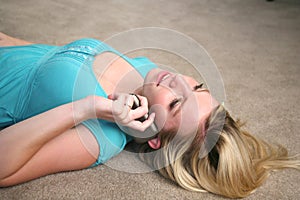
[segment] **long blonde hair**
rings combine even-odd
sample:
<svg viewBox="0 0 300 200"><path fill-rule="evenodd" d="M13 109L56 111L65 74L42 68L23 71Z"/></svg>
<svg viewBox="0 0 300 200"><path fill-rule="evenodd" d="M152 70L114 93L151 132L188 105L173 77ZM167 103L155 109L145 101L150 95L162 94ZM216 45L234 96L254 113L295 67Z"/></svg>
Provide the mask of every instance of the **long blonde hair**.
<svg viewBox="0 0 300 200"><path fill-rule="evenodd" d="M147 144L143 145L141 149L140 158L150 165L153 168L158 170L161 175L175 182L182 187L190 191L209 192L232 198L246 197L250 194L266 180L272 170L287 168L291 168L300 169L300 161L288 155L287 149L280 145L270 144L250 134L246 131L242 129L243 124L238 120L234 120L221 104L212 111L206 122L205 129L206 135L213 134L218 134L218 140L208 154L200 159L199 152L204 140L199 140L199 135L203 134L200 130L193 141L187 145L181 140L177 142L171 142L174 138L174 134L160 133L162 144L162 148L158 151L153 151ZM217 129L222 125L223 129Z"/></svg>

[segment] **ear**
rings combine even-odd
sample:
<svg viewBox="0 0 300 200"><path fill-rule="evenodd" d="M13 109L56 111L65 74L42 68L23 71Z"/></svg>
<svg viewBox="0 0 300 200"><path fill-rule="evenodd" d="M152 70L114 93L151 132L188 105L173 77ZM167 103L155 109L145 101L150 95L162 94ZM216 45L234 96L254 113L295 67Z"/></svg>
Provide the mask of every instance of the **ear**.
<svg viewBox="0 0 300 200"><path fill-rule="evenodd" d="M148 141L149 146L153 149L159 149L161 146L161 142L160 138L156 137L157 138L154 138Z"/></svg>

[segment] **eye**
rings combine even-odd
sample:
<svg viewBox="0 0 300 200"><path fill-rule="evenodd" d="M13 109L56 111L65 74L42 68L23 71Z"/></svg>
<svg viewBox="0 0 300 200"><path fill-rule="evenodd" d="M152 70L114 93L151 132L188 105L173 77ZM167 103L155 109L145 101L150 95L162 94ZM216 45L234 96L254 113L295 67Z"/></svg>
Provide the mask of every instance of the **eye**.
<svg viewBox="0 0 300 200"><path fill-rule="evenodd" d="M196 91L197 89L201 89L204 84L205 83L200 83L202 84L199 84L193 87L193 90Z"/></svg>
<svg viewBox="0 0 300 200"><path fill-rule="evenodd" d="M182 101L180 100L182 99L176 98L174 99L173 99L169 105L169 107L171 110Z"/></svg>

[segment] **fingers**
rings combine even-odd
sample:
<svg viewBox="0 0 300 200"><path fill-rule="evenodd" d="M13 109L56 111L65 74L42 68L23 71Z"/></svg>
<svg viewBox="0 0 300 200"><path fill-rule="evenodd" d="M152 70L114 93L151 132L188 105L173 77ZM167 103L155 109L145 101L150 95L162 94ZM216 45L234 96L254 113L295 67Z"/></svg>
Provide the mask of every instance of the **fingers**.
<svg viewBox="0 0 300 200"><path fill-rule="evenodd" d="M141 105L140 107L143 109L146 109L147 113L148 111L148 102L147 98L143 96L137 95L139 97Z"/></svg>
<svg viewBox="0 0 300 200"><path fill-rule="evenodd" d="M131 119L136 119L141 117L147 114L148 112L148 103L147 98L139 95L136 95L139 97L141 104L142 105L133 110L131 110L134 100L133 96L131 94L117 93L116 94L112 94L108 95L108 98L112 100L114 100L114 108L115 114L120 114L124 111L128 111L128 107L129 108L130 114L129 114ZM127 105L127 109L126 107Z"/></svg>
<svg viewBox="0 0 300 200"><path fill-rule="evenodd" d="M148 106L148 102L146 98L142 96L138 95L139 100L140 98L140 103L141 105L135 109L131 109L134 101L134 99L133 95L129 94L119 93L114 94L108 95L108 98L113 100L113 112L115 120L119 125L124 126L135 129L135 130L142 131L146 130L154 121L155 114L153 112L148 118L148 119L143 122L141 122L136 120L134 120L146 115L149 111Z"/></svg>
<svg viewBox="0 0 300 200"><path fill-rule="evenodd" d="M143 122L142 122L135 120L131 121L127 126L136 130L143 132L153 123L154 123L155 115L155 113L152 113L149 117L148 119Z"/></svg>
<svg viewBox="0 0 300 200"><path fill-rule="evenodd" d="M130 119L132 119L132 120L140 118L144 116L146 118L148 118L148 112L149 112L147 99L144 97L139 96L140 101L142 104L138 107L134 109L130 110L129 114L128 114Z"/></svg>
<svg viewBox="0 0 300 200"><path fill-rule="evenodd" d="M146 130L150 125L154 123L155 115L155 113L151 113L147 120L146 120L142 123L141 128L144 129L140 131L142 131Z"/></svg>
<svg viewBox="0 0 300 200"><path fill-rule="evenodd" d="M133 96L129 94L124 94L120 93L122 94L115 94L110 96L110 98L116 99L113 102L113 113L117 119L121 121L120 123L127 123L146 114L148 110L148 108L142 108L146 111L143 112L142 113L140 109L136 109L132 110L132 106L134 101Z"/></svg>
<svg viewBox="0 0 300 200"><path fill-rule="evenodd" d="M130 111L131 110L130 103L134 101L128 96L130 95L123 94L125 95L120 95L116 96L117 99L113 101L113 108L112 110L115 117L118 122L119 120L119 123L128 123L128 114Z"/></svg>
<svg viewBox="0 0 300 200"><path fill-rule="evenodd" d="M135 119L142 118L140 117L145 116L147 119L149 110L148 107L148 102L146 97L138 95L134 95L138 97L139 101L139 106L137 108L133 109L132 110L129 114L130 118Z"/></svg>

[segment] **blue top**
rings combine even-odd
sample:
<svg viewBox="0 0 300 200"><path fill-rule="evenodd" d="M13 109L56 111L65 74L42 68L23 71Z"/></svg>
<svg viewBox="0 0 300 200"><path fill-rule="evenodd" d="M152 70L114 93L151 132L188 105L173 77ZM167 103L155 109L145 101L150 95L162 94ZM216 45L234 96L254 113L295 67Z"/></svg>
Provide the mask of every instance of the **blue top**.
<svg viewBox="0 0 300 200"><path fill-rule="evenodd" d="M144 77L149 71L157 66L145 57L140 57L132 59L123 55L104 43L93 39L80 39L64 46L56 46L37 44L24 46L4 47L0 47L0 129L36 115L63 104L71 102L85 97L89 95L95 95L107 97L107 95L97 80L93 72L92 65L96 55L106 52L112 52L122 57L130 64ZM94 166L101 164L108 160L122 151L126 144L131 139L125 133L121 131L115 123L99 119L90 119L81 123L85 126L93 133L99 145L100 150L100 154Z"/></svg>

